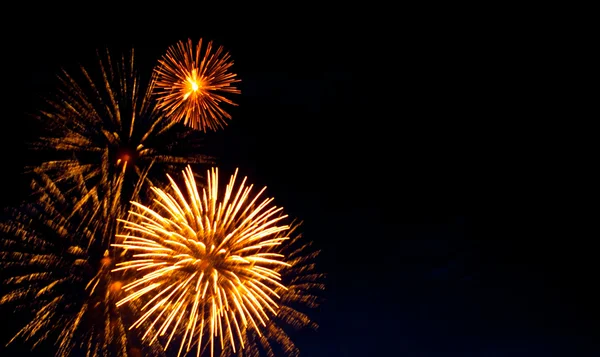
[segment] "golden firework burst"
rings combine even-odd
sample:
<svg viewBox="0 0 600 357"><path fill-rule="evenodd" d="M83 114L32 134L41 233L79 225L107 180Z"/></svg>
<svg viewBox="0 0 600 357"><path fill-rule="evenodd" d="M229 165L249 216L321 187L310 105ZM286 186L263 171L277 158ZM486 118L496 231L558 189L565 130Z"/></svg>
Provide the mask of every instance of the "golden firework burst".
<svg viewBox="0 0 600 357"><path fill-rule="evenodd" d="M233 63L230 59L230 55L220 46L214 52L211 40L204 49L202 38L196 46L189 38L187 42L181 41L169 48L155 69L156 82L155 91L158 103L158 108L162 109L171 120L178 122L182 121L187 126L204 131L208 129L215 131L227 125L226 119L231 119L230 115L223 109L222 104L237 105L228 97L232 94L239 94L240 90L235 87L235 83L240 82L230 70Z"/></svg>
<svg viewBox="0 0 600 357"><path fill-rule="evenodd" d="M117 218L125 211L114 192L99 193L95 188L88 188L81 177L76 184L65 185L52 180L42 173L32 181L33 195L31 201L17 208L9 210L7 220L0 221L0 275L3 279L3 293L0 297L0 305L29 318L9 343L14 343L17 339L31 342L33 347L54 340L55 356L85 355L90 357L109 356L129 356L132 349L143 348L146 355L163 356L163 348L157 344L149 346L137 346L131 343L131 336L126 329L128 310L117 309L116 303L122 296L121 288L123 276L112 274L115 258L114 251L107 250L116 231ZM118 192L119 182L113 182L112 188Z"/></svg>
<svg viewBox="0 0 600 357"><path fill-rule="evenodd" d="M237 169L221 195L218 184L218 169L212 169L208 174L207 187L199 192L191 168L184 170L185 194L170 176L170 190L152 188L155 194L154 203L150 208L134 201L129 221L124 221L125 234L118 235L124 243L114 245L134 253L128 260L117 264L115 271L134 269L140 274L139 278L123 286L123 291L128 295L116 304L120 305L145 297L146 302L141 310L142 316L133 324L132 329L149 319L158 332L151 339L167 334L166 349L179 329L182 335L179 353L188 352L197 344L197 355L207 346L214 356L215 347L222 349L228 343L234 351L243 347L245 331L249 329L259 331L278 310L279 289L286 290L277 267L289 266L281 252L282 243L289 239L285 234L289 227L278 223L287 216L281 213L282 209L271 205L273 198L260 199L265 188L255 195L251 195L252 185L246 186L246 178L236 187ZM152 331L148 330L142 338L149 338Z"/></svg>

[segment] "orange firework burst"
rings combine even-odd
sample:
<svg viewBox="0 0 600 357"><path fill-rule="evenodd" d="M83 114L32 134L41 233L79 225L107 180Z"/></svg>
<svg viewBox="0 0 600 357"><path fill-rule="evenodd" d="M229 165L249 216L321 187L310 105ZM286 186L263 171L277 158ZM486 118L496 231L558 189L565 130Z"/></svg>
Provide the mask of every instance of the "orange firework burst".
<svg viewBox="0 0 600 357"><path fill-rule="evenodd" d="M148 298L141 310L143 315L133 324L132 329L151 319L150 328L157 328L152 341L167 333L166 349L178 330L183 335L178 353L187 352L197 343L197 355L205 348L209 348L213 356L217 342L222 350L226 346L234 350L244 347L245 337L249 330L260 332L260 327L266 326L272 316L276 315L281 292L288 289L281 283L280 267L290 266L281 252L289 226L278 224L286 216L281 214L282 209L271 205L273 198L261 199L264 188L257 195L251 195L252 185L246 186L246 178L237 188L235 184L237 172L232 176L223 195L219 194L217 168L208 173L207 187L199 192L190 166L184 171L185 194L170 176L170 189L151 188L155 194L154 205L150 207L134 202L129 220L123 221L126 234L118 235L124 242L115 245L133 253L130 259L117 265L113 271L133 269L146 274L121 288L128 295L118 302L118 306L143 297ZM143 335L144 340L152 334L150 329Z"/></svg>
<svg viewBox="0 0 600 357"><path fill-rule="evenodd" d="M209 42L203 52L201 38L196 47L189 38L187 42L181 41L174 46L170 47L155 69L156 80L155 91L157 95L158 107L166 112L166 115L175 121L183 121L185 125L204 131L208 129L215 130L222 128L226 125L225 119L231 119L230 115L221 107L222 103L237 105L226 96L233 94L237 94L241 92L233 85L240 81L229 70L233 63L230 59L230 55L220 47L213 52L212 42Z"/></svg>

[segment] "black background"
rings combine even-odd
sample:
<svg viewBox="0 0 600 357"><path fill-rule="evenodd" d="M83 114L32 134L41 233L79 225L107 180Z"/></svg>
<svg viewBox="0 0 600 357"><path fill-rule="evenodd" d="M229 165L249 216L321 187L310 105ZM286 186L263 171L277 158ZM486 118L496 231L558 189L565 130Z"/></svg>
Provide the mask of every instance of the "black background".
<svg viewBox="0 0 600 357"><path fill-rule="evenodd" d="M528 177L543 154L521 157L513 166L503 154L512 154L517 140L503 136L523 129L518 110L506 118L502 105L491 101L517 88L499 86L498 77L509 71L507 59L524 57L521 46L512 48L485 31L486 12L472 16L465 8L361 8L291 5L286 9L270 6L231 13L233 7L217 9L202 5L166 4L127 7L99 3L86 8L18 6L11 15L15 20L4 28L1 149L4 154L2 204L11 205L27 195L27 184L19 174L28 158L24 143L34 134L24 112L36 112L37 98L52 90L54 76L62 66L93 63L97 47L120 51L135 47L140 71L147 74L168 46L186 38L210 40L228 49L235 63L234 70L242 80L232 121L225 130L207 135L206 151L217 156L220 168L231 173L236 167L258 186L268 186L268 193L292 215L305 221L303 233L324 251L319 265L328 277L325 304L311 315L322 327L316 332L301 332L294 336L304 356L588 356L598 355L597 268L591 251L587 217L576 214L547 197L553 190L546 180ZM4 352L11 354L25 350L15 345Z"/></svg>

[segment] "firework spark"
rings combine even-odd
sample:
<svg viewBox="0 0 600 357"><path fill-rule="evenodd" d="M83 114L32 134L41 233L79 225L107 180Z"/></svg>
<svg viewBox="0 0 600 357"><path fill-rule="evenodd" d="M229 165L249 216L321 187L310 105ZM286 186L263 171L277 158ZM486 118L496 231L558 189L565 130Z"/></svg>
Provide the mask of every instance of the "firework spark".
<svg viewBox="0 0 600 357"><path fill-rule="evenodd" d="M271 205L273 198L261 199L264 188L256 195L251 195L252 185L246 187L246 178L236 187L237 170L231 178L223 194L219 193L217 168L208 173L207 187L199 191L192 171L188 166L184 173L185 191L181 190L170 176L171 185L168 190L152 188L155 194L154 205L150 207L134 202L129 220L124 221L125 234L118 235L124 243L115 245L133 253L129 259L117 264L115 271L135 269L140 278L122 287L128 295L116 304L120 305L145 297L146 302L141 311L142 315L132 328L151 320L150 326L157 328L158 334L152 335L148 329L142 337L155 339L167 334L166 349L178 331L183 335L178 353L189 352L197 343L197 356L202 353L203 347L209 348L212 357L216 348L224 349L227 343L234 352L244 347L246 331L254 329L258 333L279 310L280 291L288 290L281 282L280 267L291 266L281 252L289 225L278 225L286 216L281 214L282 209Z"/></svg>
<svg viewBox="0 0 600 357"><path fill-rule="evenodd" d="M47 341L55 340L56 356L66 356L80 353L90 357L101 356L129 356L132 349L139 348L131 344L131 335L126 328L126 313L116 308L116 301L121 298L122 276L111 273L116 258L114 253L107 250L116 231L117 218L125 209L117 201L118 196L111 192L101 195L94 188L89 189L81 177L75 185L65 186L41 174L31 183L34 193L31 203L9 210L7 220L0 221L0 271L3 281L0 304L30 317L29 321L20 329L9 343L21 338L30 343L35 347ZM162 348L156 344L146 348L146 354L156 356L162 355ZM111 187L118 191L120 183L114 181ZM83 195L90 199L82 200Z"/></svg>
<svg viewBox="0 0 600 357"><path fill-rule="evenodd" d="M60 181L78 176L84 177L87 182L107 187L110 181L120 175L125 175L122 195L127 203L131 199L130 192L144 172L148 171L147 179L164 178L164 171L179 170L189 164L210 162L209 158L196 152L201 144L201 138L196 131L165 119L161 111L156 109L151 94L154 83L152 78L146 82L137 74L133 51L114 60L108 51L98 54L98 67L90 69L83 67L72 74L64 70L59 77L58 95L47 100L48 107L40 112L37 118L43 127L44 135L32 145L36 149L45 152L47 160L33 166L32 171L45 173ZM161 172L158 176L153 172Z"/></svg>
<svg viewBox="0 0 600 357"><path fill-rule="evenodd" d="M170 119L176 121L181 121L192 128L204 131L208 129L215 131L227 125L226 119L231 119L230 115L222 108L222 104L237 105L228 97L232 94L239 94L240 92L234 85L240 81L235 74L229 71L233 63L230 59L230 55L220 47L213 52L212 41L207 44L206 48L202 48L202 38L196 46L189 38L187 42L182 41L169 48L155 69L157 79L155 89L158 101L158 107L164 110Z"/></svg>

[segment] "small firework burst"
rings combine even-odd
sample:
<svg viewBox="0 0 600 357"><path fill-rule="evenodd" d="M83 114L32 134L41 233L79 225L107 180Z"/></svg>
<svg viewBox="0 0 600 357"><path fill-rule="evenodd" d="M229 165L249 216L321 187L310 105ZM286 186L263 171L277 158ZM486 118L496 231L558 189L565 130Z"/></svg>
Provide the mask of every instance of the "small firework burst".
<svg viewBox="0 0 600 357"><path fill-rule="evenodd" d="M280 267L291 266L282 252L284 242L289 239L285 234L290 226L278 224L287 217L281 214L282 209L271 205L272 198L260 199L264 189L255 195L251 194L252 185L246 186L246 178L236 187L237 171L231 178L224 192L219 192L217 168L209 172L206 188L199 191L189 166L184 173L185 190L181 190L172 177L169 189L152 188L155 194L154 204L150 207L134 202L129 220L124 221L123 244L114 244L131 252L130 258L118 264L116 271L134 269L140 274L138 279L124 286L123 290L128 296L116 304L120 305L143 298L146 302L141 311L142 315L133 327L150 320L150 326L157 328L158 333L151 337L151 331L146 331L144 335L153 341L161 335L167 334L166 348L179 330L182 335L178 354L189 352L196 344L198 356L206 346L213 356L217 348L223 350L227 344L233 352L243 347L248 329L261 330L278 311L282 292L289 290L281 282Z"/></svg>
<svg viewBox="0 0 600 357"><path fill-rule="evenodd" d="M202 39L196 45L188 38L188 42L181 41L168 49L155 69L156 80L155 91L159 106L171 120L181 122L190 127L204 131L211 130L215 131L225 126L231 117L223 108L223 104L236 105L230 98L231 94L239 94L240 90L235 87L235 83L241 81L229 70L233 64L228 53L220 46L214 52L211 40L204 49Z"/></svg>
<svg viewBox="0 0 600 357"><path fill-rule="evenodd" d="M21 338L35 346L54 340L55 356L75 355L83 352L88 356L130 356L130 350L144 348L146 355L163 356L162 348L157 344L145 347L139 347L131 342L133 336L126 329L126 310L116 308L116 303L121 297L122 276L111 273L116 254L102 247L109 247L116 230L117 218L124 210L122 205L104 201L108 197L116 197L110 193L103 196L93 189L88 189L83 179L68 187L58 183L43 174L32 181L33 194L31 201L8 211L7 219L0 222L0 266L4 293L0 298L0 305L10 308L24 316L29 315L29 321L20 329L9 343ZM80 196L88 196L87 200L81 200ZM113 183L116 190L119 183Z"/></svg>

